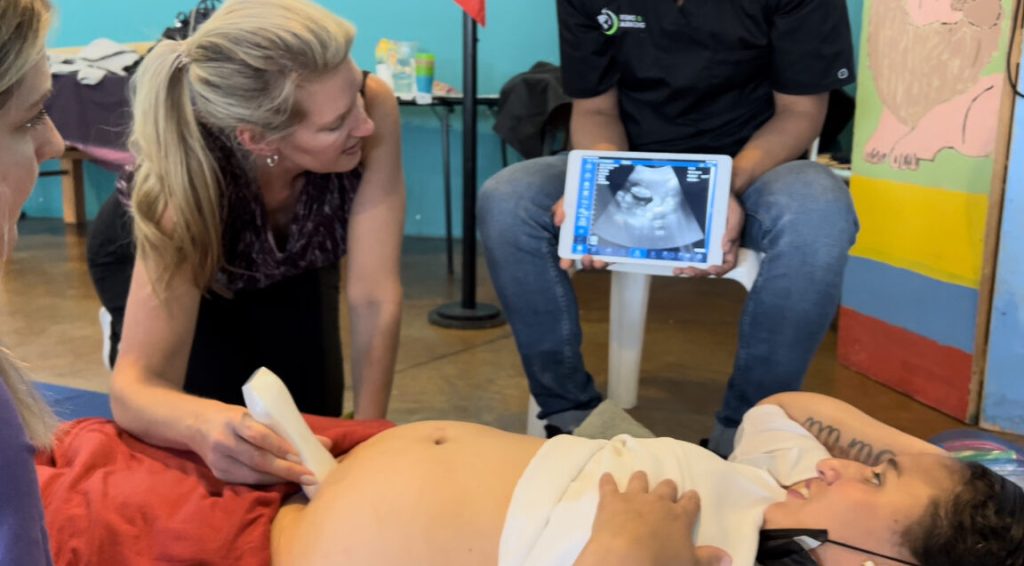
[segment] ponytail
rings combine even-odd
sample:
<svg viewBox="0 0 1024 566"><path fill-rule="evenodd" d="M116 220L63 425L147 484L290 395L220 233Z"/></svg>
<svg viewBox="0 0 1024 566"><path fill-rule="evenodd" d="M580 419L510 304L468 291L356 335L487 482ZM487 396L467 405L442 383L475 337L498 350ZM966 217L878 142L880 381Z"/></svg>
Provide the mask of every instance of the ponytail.
<svg viewBox="0 0 1024 566"><path fill-rule="evenodd" d="M174 271L186 267L190 272L191 280L199 289L207 286L221 263L221 216L220 187L222 182L216 162L204 140L192 101L189 73L190 65L186 42L166 41L160 43L150 52L132 80L132 106L134 121L129 145L136 159L132 204L135 236L139 256L149 271L156 289L164 289Z"/></svg>
<svg viewBox="0 0 1024 566"><path fill-rule="evenodd" d="M252 127L268 140L288 133L305 117L295 95L301 82L340 69L347 59L355 31L349 23L309 0L229 0L190 38L182 42L169 41L158 44L143 61L133 79L133 128L129 145L137 160L132 199L137 250L158 292L165 289L173 272L186 268L197 288L209 288L223 262L222 237L225 178L205 136L226 141L240 163L251 166L253 160L234 143L238 127Z"/></svg>

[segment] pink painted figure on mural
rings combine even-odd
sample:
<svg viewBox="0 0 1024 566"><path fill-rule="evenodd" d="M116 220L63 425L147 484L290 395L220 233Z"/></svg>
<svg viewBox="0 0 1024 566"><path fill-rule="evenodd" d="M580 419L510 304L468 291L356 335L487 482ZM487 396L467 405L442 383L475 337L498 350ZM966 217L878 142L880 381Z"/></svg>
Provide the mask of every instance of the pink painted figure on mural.
<svg viewBox="0 0 1024 566"><path fill-rule="evenodd" d="M1000 86L1005 73L981 76L982 71L991 61L999 46L1002 0L874 0L871 7L868 34L868 60L883 108L879 125L865 147L864 159L870 163L888 162L892 168L916 170L921 160L932 161L941 150L949 148L971 158L991 155L995 144L1000 97Z"/></svg>

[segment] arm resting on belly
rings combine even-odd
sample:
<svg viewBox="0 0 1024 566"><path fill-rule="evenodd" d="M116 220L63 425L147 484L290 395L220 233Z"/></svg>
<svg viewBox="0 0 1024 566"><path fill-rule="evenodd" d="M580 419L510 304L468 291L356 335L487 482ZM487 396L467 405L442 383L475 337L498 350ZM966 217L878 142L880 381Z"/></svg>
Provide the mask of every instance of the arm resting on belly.
<svg viewBox="0 0 1024 566"><path fill-rule="evenodd" d="M694 491L689 491L677 498L677 486L670 480L664 480L650 490L646 472L637 472L632 475L624 492L620 492L611 474L604 474L600 481L600 499L590 539L573 566L595 566L625 564L633 566L717 566L729 563L728 554L716 547L694 547L693 534L700 510L699 495Z"/></svg>

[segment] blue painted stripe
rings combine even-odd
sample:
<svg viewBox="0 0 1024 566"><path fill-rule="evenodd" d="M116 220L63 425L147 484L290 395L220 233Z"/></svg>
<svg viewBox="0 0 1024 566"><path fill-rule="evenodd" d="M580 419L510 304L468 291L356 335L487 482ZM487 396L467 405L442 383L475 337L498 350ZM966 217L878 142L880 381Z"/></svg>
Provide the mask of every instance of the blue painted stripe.
<svg viewBox="0 0 1024 566"><path fill-rule="evenodd" d="M938 281L913 272L859 257L850 257L845 274L842 301L843 306L951 347L973 354L978 298L978 291L971 288Z"/></svg>

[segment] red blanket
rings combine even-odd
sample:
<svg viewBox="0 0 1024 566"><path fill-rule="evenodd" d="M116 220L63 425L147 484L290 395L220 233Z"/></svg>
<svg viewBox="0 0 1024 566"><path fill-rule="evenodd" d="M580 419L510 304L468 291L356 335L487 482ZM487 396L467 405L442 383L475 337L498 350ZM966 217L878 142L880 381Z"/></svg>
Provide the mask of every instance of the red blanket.
<svg viewBox="0 0 1024 566"><path fill-rule="evenodd" d="M37 467L54 561L57 566L99 565L108 566L185 565L270 565L270 524L285 499L298 492L298 485L288 484L258 488L226 484L217 479L194 453L158 448L142 442L105 419L82 419L66 425L52 453L37 456ZM386 421L349 421L319 417L305 417L315 432L333 440L332 453L343 454L364 440L394 425Z"/></svg>

